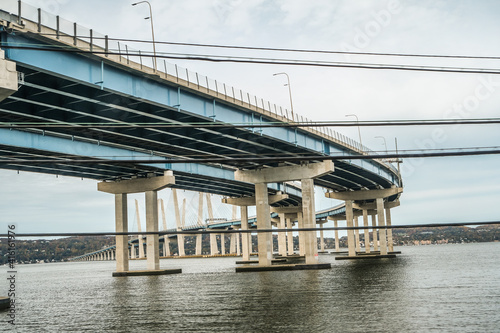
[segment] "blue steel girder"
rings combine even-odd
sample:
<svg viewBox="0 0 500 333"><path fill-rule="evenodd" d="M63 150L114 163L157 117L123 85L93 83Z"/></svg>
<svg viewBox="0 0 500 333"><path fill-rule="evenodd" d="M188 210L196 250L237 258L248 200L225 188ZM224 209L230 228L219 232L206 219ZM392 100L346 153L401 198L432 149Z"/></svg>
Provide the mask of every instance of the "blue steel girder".
<svg viewBox="0 0 500 333"><path fill-rule="evenodd" d="M54 124L89 123L146 123L157 122L181 124L195 122L219 121L231 123L252 122L256 119L264 123L272 120L239 106L178 86L170 82L88 56L47 51L7 49L7 58L17 62L18 70L25 73L25 84L11 97L0 103L0 120L6 122L49 122ZM394 184L400 185L396 172L373 161L348 160L348 156L356 153L334 142L329 142L306 131L287 128L263 128L258 132L249 129L233 128L206 129L181 127L168 129L140 127L118 128L114 127L84 128L73 126L69 128L59 128L46 131L46 135L70 138L75 141L122 149L155 157L246 157L320 155L326 150L335 155L346 155L346 161L335 161L335 172L315 180L315 184L337 190L348 190L386 188ZM2 43L31 42L35 41L21 36L2 33ZM148 168L156 170L171 169L172 165L141 166L141 172ZM110 177L108 173L100 171L90 178L101 179ZM228 164L220 168L229 173L240 165ZM190 166L178 171L192 174L193 170L203 166ZM186 186L196 186L196 179L201 173L186 182ZM258 166L250 162L246 168ZM216 167L210 166L210 173ZM82 154L80 156L100 156ZM127 176L126 171L121 177Z"/></svg>

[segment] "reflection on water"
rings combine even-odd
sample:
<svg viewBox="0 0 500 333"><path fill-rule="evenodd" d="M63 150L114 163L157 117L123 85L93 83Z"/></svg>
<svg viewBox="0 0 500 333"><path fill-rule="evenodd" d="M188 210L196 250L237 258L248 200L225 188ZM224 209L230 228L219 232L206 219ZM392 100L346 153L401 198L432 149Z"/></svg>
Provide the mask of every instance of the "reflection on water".
<svg viewBox="0 0 500 333"><path fill-rule="evenodd" d="M111 273L114 269L114 262L91 262L20 266L17 321L16 332L48 331L53 332L89 331L96 332L360 332L419 332L428 331L465 332L496 332L500 326L500 269L500 243L409 247L401 248L403 254L395 259L348 261L335 261L332 255L320 256L321 262L332 262L331 270L234 273L235 258L162 260L162 267L182 267L183 275L112 278ZM140 268L146 263L134 260L131 267ZM0 332L6 326L0 324Z"/></svg>

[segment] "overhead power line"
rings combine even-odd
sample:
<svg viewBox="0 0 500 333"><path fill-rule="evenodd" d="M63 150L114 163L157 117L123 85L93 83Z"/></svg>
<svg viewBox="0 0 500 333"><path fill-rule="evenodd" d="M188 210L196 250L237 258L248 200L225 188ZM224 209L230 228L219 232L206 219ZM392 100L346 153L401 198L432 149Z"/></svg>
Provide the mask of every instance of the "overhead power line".
<svg viewBox="0 0 500 333"><path fill-rule="evenodd" d="M500 57L496 56L455 55L423 54L392 53L374 52L361 52L347 51L329 50L307 49L281 48L247 46L211 44L193 43L162 41L155 41L155 44L164 45L184 46L195 47L214 48L225 49L248 50L282 52L305 53L331 54L348 55L377 56L404 57L431 58L445 58L468 59L500 60ZM117 38L112 38L108 37L107 40L112 41L138 43L152 44L152 40ZM81 39L89 39L89 36L81 35L77 35L76 38ZM48 36L57 36L57 34L40 33L41 35ZM94 36L91 38L103 40L107 38Z"/></svg>
<svg viewBox="0 0 500 333"><path fill-rule="evenodd" d="M315 121L287 122L243 123L205 122L178 123L158 122L136 123L77 123L29 122L0 122L0 128L70 128L74 127L85 128L127 128L131 127L138 128L253 128L294 127L355 127L359 126L368 127L399 126L423 126L446 125L476 125L499 124L500 118L477 118L475 119L440 119L418 120L390 120L358 121Z"/></svg>
<svg viewBox="0 0 500 333"><path fill-rule="evenodd" d="M465 151L444 152L422 153L406 153L402 154L398 153L385 154L347 155L328 156L322 155L278 157L242 158L189 158L167 159L163 158L155 159L133 159L129 160L121 159L102 159L92 158L70 159L10 159L0 160L0 165L11 164L26 165L43 164L176 164L211 163L231 165L242 163L261 163L259 164L286 162L294 162L336 160L356 160L379 159L425 158L436 157L452 157L465 156L488 155L496 155L500 154L500 149L493 149L489 150Z"/></svg>
<svg viewBox="0 0 500 333"><path fill-rule="evenodd" d="M117 55L122 56L131 56L152 57L168 59L225 63L232 63L251 64L274 65L301 66L338 68L368 69L375 70L421 71L469 74L500 74L500 69L488 68L447 67L435 66L394 65L388 64L355 63L345 62L319 61L261 58L225 57L210 55L196 55L174 54L166 53L154 55L150 53L140 53L134 54L123 52L95 51L87 51L79 49L63 49L51 47L46 48L40 47L3 45L2 48L31 50L42 51L61 52L85 54Z"/></svg>
<svg viewBox="0 0 500 333"><path fill-rule="evenodd" d="M116 236L129 235L133 236L142 235L157 235L161 236L166 235L191 234L200 234L223 233L227 234L238 233L266 233L287 232L291 229L252 229L247 230L239 229L237 230L205 229L199 230L180 230L182 231L173 230L154 232L95 232L55 233L17 233L15 237L67 237L90 236ZM466 226L500 225L500 221L478 221L476 222L439 223L425 224L401 225L369 226L368 229L402 229L427 228ZM344 227L302 228L292 229L294 232L301 231L330 231L337 230L341 231L350 230L362 230L367 229L364 225L357 227ZM8 237L8 234L0 234L0 237Z"/></svg>

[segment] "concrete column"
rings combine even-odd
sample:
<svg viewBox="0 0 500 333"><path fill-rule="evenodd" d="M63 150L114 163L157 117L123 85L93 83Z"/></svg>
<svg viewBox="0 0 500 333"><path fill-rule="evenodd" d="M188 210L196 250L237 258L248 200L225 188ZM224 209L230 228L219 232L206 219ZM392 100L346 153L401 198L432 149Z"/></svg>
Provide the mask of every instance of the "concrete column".
<svg viewBox="0 0 500 333"><path fill-rule="evenodd" d="M195 254L197 255L201 255L202 253L202 234L197 234L196 237L196 245Z"/></svg>
<svg viewBox="0 0 500 333"><path fill-rule="evenodd" d="M245 261L249 261L250 259L251 245L251 234L249 233L242 233L242 260ZM240 207L241 213L241 229L244 230L248 230L248 207L246 206L242 206Z"/></svg>
<svg viewBox="0 0 500 333"><path fill-rule="evenodd" d="M360 246L360 240L359 233L359 229L356 229L355 232L355 246L356 252L360 252L361 251ZM354 225L355 227L359 227L358 218L358 216L357 216L355 217L354 218Z"/></svg>
<svg viewBox="0 0 500 333"><path fill-rule="evenodd" d="M156 232L156 234L149 234L146 236L147 242L147 270L160 270L159 257L159 235L157 234L158 230L158 210L157 191L145 191L146 203L146 232Z"/></svg>
<svg viewBox="0 0 500 333"><path fill-rule="evenodd" d="M211 232L210 237L210 243L211 255L217 255L219 252L217 243L216 234ZM213 213L211 198L209 193L206 193L207 206L209 217L209 219L212 223L214 218Z"/></svg>
<svg viewBox="0 0 500 333"><path fill-rule="evenodd" d="M219 254L219 253L216 235L215 233L211 233L210 236L210 241L211 255L215 255Z"/></svg>
<svg viewBox="0 0 500 333"><path fill-rule="evenodd" d="M305 256L305 236L303 231L299 231L298 233L299 241L299 255L301 256ZM304 228L303 220L303 216L302 212L299 212L297 215L297 224L299 229Z"/></svg>
<svg viewBox="0 0 500 333"><path fill-rule="evenodd" d="M199 192L198 213L198 224L199 226L203 226L203 193ZM202 253L202 234L197 234L196 237L196 249L195 254L197 255L201 255Z"/></svg>
<svg viewBox="0 0 500 333"><path fill-rule="evenodd" d="M268 201L268 191L266 183L256 183L255 186L256 201L257 221L257 229L260 230L267 229L271 229L270 211L270 207ZM272 234L267 232L259 232L257 236L258 240L258 246L259 266L271 266L272 262Z"/></svg>
<svg viewBox="0 0 500 333"><path fill-rule="evenodd" d="M320 248L321 252L325 252L324 234L323 227L323 223L320 223Z"/></svg>
<svg viewBox="0 0 500 333"><path fill-rule="evenodd" d="M128 225L127 202L127 194L115 194L115 228L116 232L128 232ZM116 251L116 272L124 272L129 270L128 249L128 235L118 235L115 237Z"/></svg>
<svg viewBox="0 0 500 333"><path fill-rule="evenodd" d="M138 236L138 242L139 254L139 258L144 258L145 256L143 242L143 237L140 233L142 230L142 228L140 220L139 208L137 198L135 201L136 212L136 216L138 228L139 235Z"/></svg>
<svg viewBox="0 0 500 333"><path fill-rule="evenodd" d="M312 178L311 178L301 180L302 194L302 202L303 220L305 228L314 228L316 225L315 207L314 192L314 182ZM306 264L318 264L318 256L317 235L316 231L307 231L305 240L306 254L305 252L306 260Z"/></svg>
<svg viewBox="0 0 500 333"><path fill-rule="evenodd" d="M378 223L379 227L381 227L385 226L384 205L383 198L377 198L376 201L377 212L378 218ZM387 255L388 252L387 249L386 230L382 228L379 229L380 247L380 254L383 255Z"/></svg>
<svg viewBox="0 0 500 333"><path fill-rule="evenodd" d="M364 231L365 245L365 253L370 253L370 239L368 225L369 227L368 220L368 211L365 209L362 210L363 216L363 223L365 227Z"/></svg>
<svg viewBox="0 0 500 333"><path fill-rule="evenodd" d="M372 233L373 237L374 251L378 251L379 248L378 243L378 230L376 227L377 225L376 220L376 216L377 215L373 214L371 216L372 228L373 226Z"/></svg>
<svg viewBox="0 0 500 333"><path fill-rule="evenodd" d="M170 248L170 239L168 235L164 235L163 252L164 256L169 256L171 255Z"/></svg>
<svg viewBox="0 0 500 333"><path fill-rule="evenodd" d="M220 234L221 251L222 256L223 255L226 254L225 245L225 234Z"/></svg>
<svg viewBox="0 0 500 333"><path fill-rule="evenodd" d="M164 235L163 238L163 256L170 256L170 240L168 236L169 235ZM160 205L161 209L163 226L163 230L166 231L167 229L166 215L165 212L164 203L163 199L160 199Z"/></svg>
<svg viewBox="0 0 500 333"><path fill-rule="evenodd" d="M177 193L176 189L172 189L173 198L174 204L174 209L176 221L177 231L182 231L182 224L179 205ZM184 241L184 235L180 234L177 234L178 250L178 255L181 256L185 256Z"/></svg>
<svg viewBox="0 0 500 333"><path fill-rule="evenodd" d="M393 252L394 251L393 246L393 240L392 233L392 229L387 229L387 234L388 250L389 252ZM386 222L387 226L391 226L392 224L391 217L390 208L386 208L385 210L386 218Z"/></svg>
<svg viewBox="0 0 500 333"><path fill-rule="evenodd" d="M354 256L356 255L354 231L352 230L347 230L348 246L348 255L350 256ZM347 227L353 227L353 208L352 206L353 204L351 200L346 200L345 203L346 213Z"/></svg>
<svg viewBox="0 0 500 333"><path fill-rule="evenodd" d="M236 233L232 233L231 235L230 233L230 254L235 254L236 252L236 243L237 235Z"/></svg>
<svg viewBox="0 0 500 333"><path fill-rule="evenodd" d="M236 255L239 256L241 255L241 249L240 240L241 234L239 233L237 234L236 235Z"/></svg>
<svg viewBox="0 0 500 333"><path fill-rule="evenodd" d="M339 234L338 230L335 230L335 251L338 252L340 251L339 238ZM334 227L337 228L338 226L338 220L334 220Z"/></svg>
<svg viewBox="0 0 500 333"><path fill-rule="evenodd" d="M293 255L294 253L293 233L292 228L293 228L293 224L291 219L287 219L286 223L287 225L288 232L287 233L288 251L288 255Z"/></svg>
<svg viewBox="0 0 500 333"><path fill-rule="evenodd" d="M288 255L287 254L286 233L284 232L278 232L278 251L279 255L284 256ZM284 229L286 228L286 224L285 220L286 220L284 212L283 214L279 214L279 229Z"/></svg>

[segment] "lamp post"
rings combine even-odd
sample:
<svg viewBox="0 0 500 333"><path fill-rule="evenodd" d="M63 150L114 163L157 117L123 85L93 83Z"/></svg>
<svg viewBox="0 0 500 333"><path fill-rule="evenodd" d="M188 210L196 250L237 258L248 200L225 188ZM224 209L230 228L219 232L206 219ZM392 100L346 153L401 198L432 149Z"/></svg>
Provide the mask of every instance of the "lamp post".
<svg viewBox="0 0 500 333"><path fill-rule="evenodd" d="M284 72L279 72L281 73L277 73L273 74L273 76L282 75L286 75L288 83L284 85L287 86L288 86L289 91L289 95L291 107L291 110L292 120L294 120L293 104L292 99L292 95L290 81L289 76L288 74Z"/></svg>
<svg viewBox="0 0 500 333"><path fill-rule="evenodd" d="M347 117L354 116L356 119L356 121L358 125L357 128L358 126L358 133L360 142L361 150L363 150L362 140L360 131L359 120L357 116L358 115L353 114L349 114L344 116Z"/></svg>
<svg viewBox="0 0 500 333"><path fill-rule="evenodd" d="M154 72L158 71L157 70L157 65L156 52L155 45L154 28L153 21L152 8L150 3L148 2L150 1L142 1L134 3L133 2L132 6L135 6L142 3L147 3L149 7L150 12L150 16L145 18L146 19L150 19L151 23L152 36L153 46L153 58Z"/></svg>
<svg viewBox="0 0 500 333"><path fill-rule="evenodd" d="M383 139L385 147L386 155L388 152L388 151L385 137L381 136L375 136L375 138L379 138Z"/></svg>

